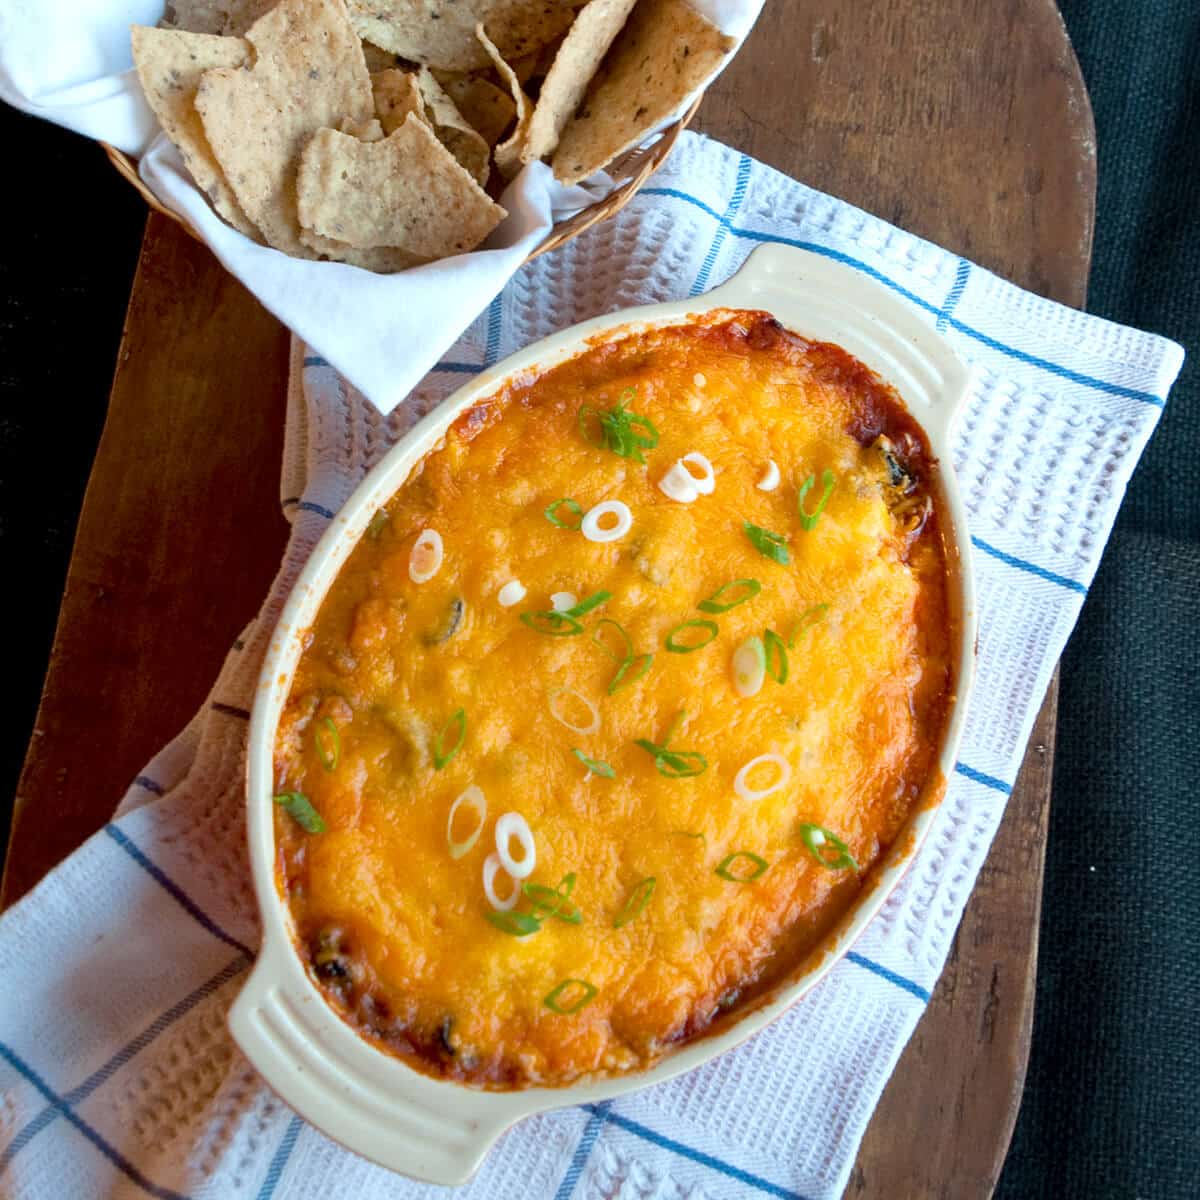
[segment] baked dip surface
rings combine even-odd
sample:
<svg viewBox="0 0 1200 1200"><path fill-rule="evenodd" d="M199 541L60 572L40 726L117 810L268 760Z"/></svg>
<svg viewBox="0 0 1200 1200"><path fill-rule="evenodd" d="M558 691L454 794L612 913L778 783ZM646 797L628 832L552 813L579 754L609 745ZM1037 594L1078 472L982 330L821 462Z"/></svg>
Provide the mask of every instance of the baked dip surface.
<svg viewBox="0 0 1200 1200"><path fill-rule="evenodd" d="M491 1088L553 1085L644 1068L796 969L858 892L915 807L940 795L936 765L954 680L947 575L928 445L896 394L841 348L796 337L764 313L723 311L685 325L601 341L562 366L521 377L464 414L374 519L325 597L297 668L275 746L278 885L293 917L298 950L329 1003L363 1035L429 1073Z"/></svg>

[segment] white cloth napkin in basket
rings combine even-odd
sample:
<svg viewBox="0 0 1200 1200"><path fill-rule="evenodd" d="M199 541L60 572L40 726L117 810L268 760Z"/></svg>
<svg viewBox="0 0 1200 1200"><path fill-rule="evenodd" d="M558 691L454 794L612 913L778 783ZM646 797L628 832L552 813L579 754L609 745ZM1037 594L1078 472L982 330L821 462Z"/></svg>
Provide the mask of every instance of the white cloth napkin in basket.
<svg viewBox="0 0 1200 1200"><path fill-rule="evenodd" d="M313 352L295 347L281 500L294 525L286 558L261 614L232 649L207 705L131 786L117 817L0 921L0 1194L18 1200L70 1200L109 1196L245 1200L280 1198L415 1198L449 1194L370 1166L303 1123L263 1086L229 1041L223 1018L251 962L258 935L244 846L242 769L246 720L261 656L289 584L332 515L364 473L412 421L479 369L534 339L600 312L697 293L726 278L758 243L785 240L850 263L904 296L975 364L976 383L958 433L955 460L972 523L981 620L979 679L959 764L930 838L907 877L853 951L815 991L769 1030L698 1071L610 1103L540 1115L505 1135L462 1196L489 1200L774 1197L833 1198L842 1193L873 1108L934 987L964 905L1003 811L1036 709L1082 603L1130 475L1183 360L1177 345L1051 304L843 203L801 185L727 148L689 133L653 183L620 216L522 269L399 410L385 419Z"/></svg>

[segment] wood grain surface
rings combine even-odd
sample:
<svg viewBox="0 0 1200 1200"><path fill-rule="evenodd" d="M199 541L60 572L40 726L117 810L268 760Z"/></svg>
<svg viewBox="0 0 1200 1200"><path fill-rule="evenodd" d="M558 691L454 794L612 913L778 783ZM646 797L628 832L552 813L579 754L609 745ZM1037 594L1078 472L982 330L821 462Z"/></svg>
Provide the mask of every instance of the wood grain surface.
<svg viewBox="0 0 1200 1200"><path fill-rule="evenodd" d="M264 596L286 540L277 493L287 362L287 334L202 248L160 216L148 222L105 427L84 505L38 720L20 784L0 903L11 903L107 819L132 777L198 708L228 648ZM1090 105L1053 0L769 0L757 30L702 107L696 127L820 189L830 191L1046 295L1078 306L1084 299L1091 244L1095 177ZM927 1013L902 1057L864 1141L847 1195L892 1198L989 1196L999 1172L1018 1107L1029 1043L1053 745L1055 689L1051 690L1006 815Z"/></svg>

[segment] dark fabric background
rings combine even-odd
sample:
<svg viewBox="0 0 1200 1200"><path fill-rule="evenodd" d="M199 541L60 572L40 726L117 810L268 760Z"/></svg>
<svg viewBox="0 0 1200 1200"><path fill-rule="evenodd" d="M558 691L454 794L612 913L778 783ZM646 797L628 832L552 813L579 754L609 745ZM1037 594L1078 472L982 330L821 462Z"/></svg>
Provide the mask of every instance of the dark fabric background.
<svg viewBox="0 0 1200 1200"><path fill-rule="evenodd" d="M1189 362L1133 483L1110 548L1063 663L1058 751L1050 833L1034 1044L1024 1103L998 1195L1005 1200L1093 1197L1200 1198L1200 891L1197 867L1200 821L1200 634L1200 368ZM144 215L143 205L92 144L0 107L0 128L11 173L3 207L7 233L0 256L0 561L9 565L6 611L10 613L4 654L12 707L0 743L0 833L33 721L82 494L102 422ZM1100 181L1096 245L1089 308L1108 317L1168 334L1200 355L1200 0L1063 0L1062 7L1092 94L1098 128Z"/></svg>

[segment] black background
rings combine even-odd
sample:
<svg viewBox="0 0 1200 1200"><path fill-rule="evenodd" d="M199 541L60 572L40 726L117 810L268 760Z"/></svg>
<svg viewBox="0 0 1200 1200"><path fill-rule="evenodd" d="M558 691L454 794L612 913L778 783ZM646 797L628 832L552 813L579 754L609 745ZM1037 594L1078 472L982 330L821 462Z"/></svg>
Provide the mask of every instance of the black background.
<svg viewBox="0 0 1200 1200"><path fill-rule="evenodd" d="M1200 1198L1200 798L1200 632L1200 371L1187 365L1138 473L1064 662L1033 1051L1021 1115L998 1195L1006 1200L1047 1197ZM33 722L82 496L102 424L144 218L144 204L89 141L1 108L0 135L9 167L0 280L0 561L7 565L5 663L12 708L0 740L0 834ZM1200 346L1200 3L1188 0L1064 0L1062 7L1092 95L1099 137L1100 191L1089 310Z"/></svg>

